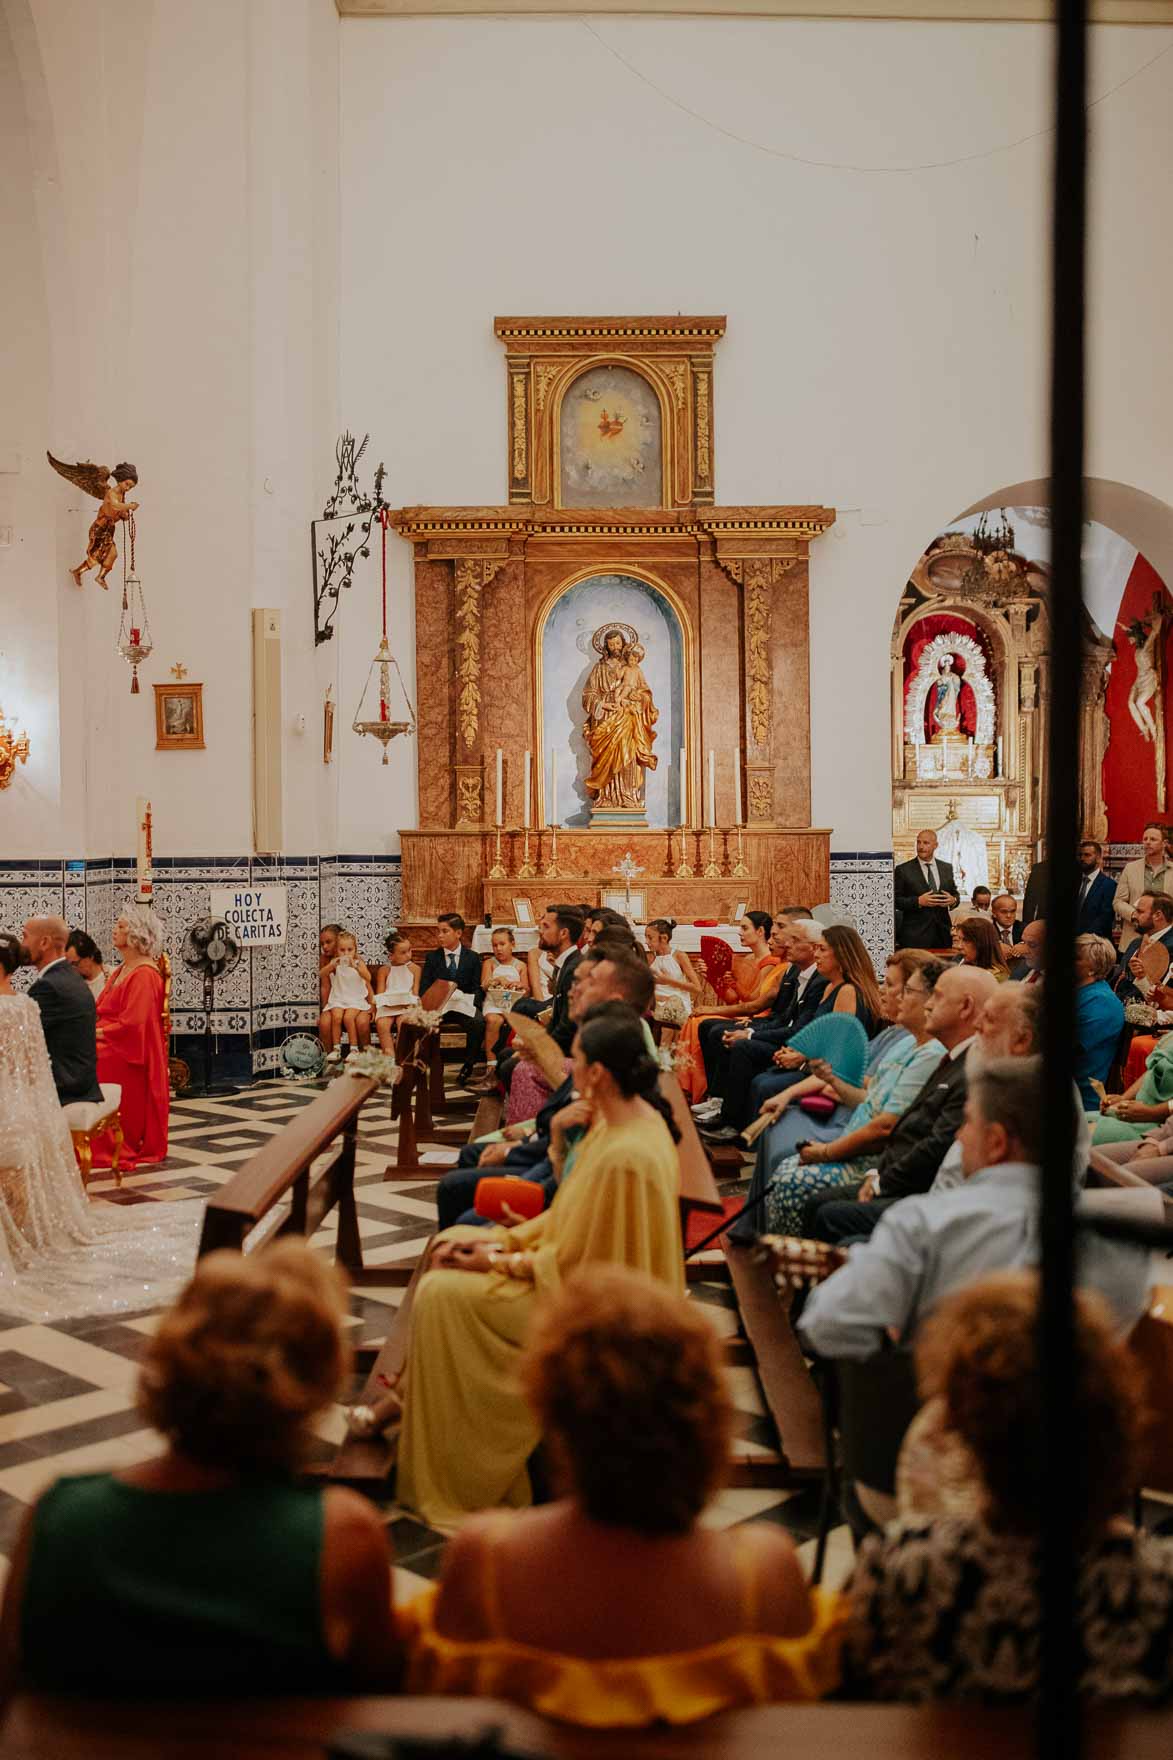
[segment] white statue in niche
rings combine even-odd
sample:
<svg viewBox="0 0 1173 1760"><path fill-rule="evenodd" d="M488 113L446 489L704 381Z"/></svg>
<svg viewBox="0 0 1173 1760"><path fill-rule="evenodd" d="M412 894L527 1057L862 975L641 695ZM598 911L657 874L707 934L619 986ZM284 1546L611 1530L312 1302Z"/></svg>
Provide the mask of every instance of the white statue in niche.
<svg viewBox="0 0 1173 1760"><path fill-rule="evenodd" d="M933 686L929 715L934 740L956 735L960 727L960 698L962 679L954 668L954 656L950 653L945 653L938 659L936 680Z"/></svg>

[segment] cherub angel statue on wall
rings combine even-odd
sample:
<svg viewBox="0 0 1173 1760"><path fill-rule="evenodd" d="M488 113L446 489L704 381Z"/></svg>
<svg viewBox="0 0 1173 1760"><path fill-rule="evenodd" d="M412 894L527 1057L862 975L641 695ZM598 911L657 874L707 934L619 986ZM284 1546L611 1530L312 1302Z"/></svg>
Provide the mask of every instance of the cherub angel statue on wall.
<svg viewBox="0 0 1173 1760"><path fill-rule="evenodd" d="M76 487L100 501L101 505L89 531L86 556L70 573L78 586L82 585L82 576L91 568L98 569L98 584L108 590L108 576L117 559L115 535L118 522L129 519L140 504L126 499L127 492L138 484L136 466L125 462L117 464L113 469L87 461L68 465L47 452L48 461L58 473Z"/></svg>

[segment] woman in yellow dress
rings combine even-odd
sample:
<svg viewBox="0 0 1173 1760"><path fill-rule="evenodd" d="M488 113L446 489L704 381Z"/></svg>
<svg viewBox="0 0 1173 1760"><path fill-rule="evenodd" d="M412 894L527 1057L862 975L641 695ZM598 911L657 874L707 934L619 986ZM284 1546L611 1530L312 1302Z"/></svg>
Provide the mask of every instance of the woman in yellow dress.
<svg viewBox="0 0 1173 1760"><path fill-rule="evenodd" d="M414 1300L398 1462L398 1499L437 1527L453 1526L471 1511L502 1505L520 1507L532 1501L526 1462L540 1439L539 1427L521 1392L517 1367L535 1312L581 1264L617 1264L644 1271L679 1292L684 1288L675 1134L656 1090L658 1067L646 1048L641 1021L625 1004L606 1004L585 1019L574 1042L572 1071L579 1098L554 1118L551 1157L558 1173L566 1154L566 1132L590 1124L549 1210L514 1229L453 1227L438 1237Z"/></svg>
<svg viewBox="0 0 1173 1760"><path fill-rule="evenodd" d="M688 1723L743 1704L818 1697L836 1684L846 1605L841 1597L807 1589L791 1538L773 1524L745 1524L730 1530L705 1526L701 1514L728 1469L732 1416L717 1333L702 1311L646 1277L615 1267L594 1267L575 1274L539 1315L522 1361L521 1378L539 1420L561 1495L558 1501L526 1512L496 1512L467 1522L446 1550L441 1580L399 1613L409 1651L407 1692L506 1698L545 1716L602 1729Z"/></svg>

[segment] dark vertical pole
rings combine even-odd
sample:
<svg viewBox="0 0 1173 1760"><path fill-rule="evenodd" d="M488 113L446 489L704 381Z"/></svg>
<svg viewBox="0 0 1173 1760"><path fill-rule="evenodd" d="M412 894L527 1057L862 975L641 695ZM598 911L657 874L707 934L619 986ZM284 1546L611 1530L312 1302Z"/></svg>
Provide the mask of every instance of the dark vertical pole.
<svg viewBox="0 0 1173 1760"><path fill-rule="evenodd" d="M1047 953L1043 1030L1043 1101L1047 1127L1042 1173L1042 1285L1040 1340L1046 1493L1040 1513L1043 1611L1039 1753L1046 1760L1074 1760L1079 1751L1075 1602L1076 1540L1080 1510L1082 1438L1074 1433L1072 1302L1074 1263L1072 1160L1074 1146L1073 1077L1075 992L1072 954L1076 923L1075 851L1079 836L1078 740L1082 633L1081 541L1083 518L1086 189L1086 0L1058 0L1052 282L1051 459L1052 566L1047 841L1049 885L1046 911Z"/></svg>

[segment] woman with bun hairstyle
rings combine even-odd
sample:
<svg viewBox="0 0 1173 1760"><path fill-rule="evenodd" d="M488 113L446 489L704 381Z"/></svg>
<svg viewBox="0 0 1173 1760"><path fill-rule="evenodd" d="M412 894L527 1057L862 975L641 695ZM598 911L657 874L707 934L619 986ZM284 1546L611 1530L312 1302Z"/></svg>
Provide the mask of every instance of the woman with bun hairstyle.
<svg viewBox="0 0 1173 1760"><path fill-rule="evenodd" d="M401 1654L393 1623L391 1563L387 1532L379 1513L353 1490L298 1480L314 1445L313 1424L340 1397L352 1364L344 1335L345 1291L335 1271L302 1243L287 1241L247 1255L223 1250L208 1255L145 1345L137 1390L141 1414L165 1444L154 1457L112 1473L77 1473L57 1479L28 1510L14 1554L0 1624L0 1669L4 1689L17 1683L48 1692L141 1698L391 1689L397 1684Z"/></svg>
<svg viewBox="0 0 1173 1760"><path fill-rule="evenodd" d="M701 994L701 984L685 952L672 952L672 938L678 924L670 919L654 919L646 925L646 940L649 963L656 980L653 1018L665 1028L679 1028L691 1014L694 1002Z"/></svg>
<svg viewBox="0 0 1173 1760"><path fill-rule="evenodd" d="M835 1686L846 1604L831 1592L807 1589L792 1539L773 1523L747 1522L726 1530L706 1526L702 1511L728 1474L733 1423L721 1340L700 1305L626 1268L594 1266L574 1274L536 1317L520 1367L526 1395L542 1429L559 1500L531 1510L486 1514L465 1523L446 1549L441 1580L403 1609L410 1654L406 1691L512 1700L541 1715L596 1729L690 1724L739 1705L816 1697Z"/></svg>
<svg viewBox="0 0 1173 1760"><path fill-rule="evenodd" d="M582 1022L572 1047L572 1073L578 1098L553 1117L550 1160L560 1176L569 1131L589 1126L576 1151L573 1166L545 1213L512 1229L455 1227L439 1234L415 1296L398 1461L397 1499L437 1527L453 1526L472 1511L504 1505L518 1508L532 1502L527 1461L540 1439L540 1427L522 1395L517 1369L535 1313L577 1267L612 1263L644 1272L679 1293L684 1287L674 1126L657 1091L658 1065L648 1053L642 1023L634 1011L612 1007Z"/></svg>

